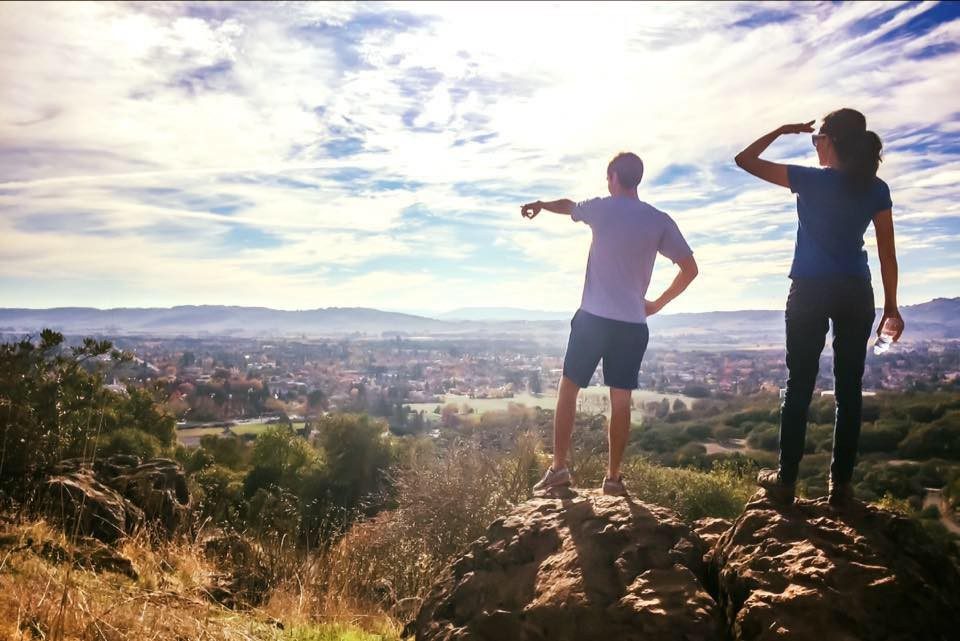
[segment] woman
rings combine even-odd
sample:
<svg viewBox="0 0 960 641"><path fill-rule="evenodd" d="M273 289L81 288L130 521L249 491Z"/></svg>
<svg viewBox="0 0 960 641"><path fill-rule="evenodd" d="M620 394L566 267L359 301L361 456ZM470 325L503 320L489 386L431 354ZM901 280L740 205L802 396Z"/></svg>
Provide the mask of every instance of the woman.
<svg viewBox="0 0 960 641"><path fill-rule="evenodd" d="M836 412L833 453L830 471L829 503L841 508L853 500L851 483L861 425L862 381L866 351L875 315L873 292L863 237L871 221L875 228L885 300L883 317L877 329L893 334L893 340L898 340L904 328L896 300L898 274L889 188L877 175L882 145L878 136L867 129L864 114L847 108L829 113L812 139L822 169L780 164L761 159L760 154L780 135L813 132L813 122L785 125L755 141L735 157L737 165L761 179L786 188L796 194L799 224L790 276L792 280L786 306L786 362L788 370L787 390L781 410L779 470L761 470L758 481L772 499L792 504L800 460L803 456L808 409L813 393L829 319L833 324L833 339Z"/></svg>

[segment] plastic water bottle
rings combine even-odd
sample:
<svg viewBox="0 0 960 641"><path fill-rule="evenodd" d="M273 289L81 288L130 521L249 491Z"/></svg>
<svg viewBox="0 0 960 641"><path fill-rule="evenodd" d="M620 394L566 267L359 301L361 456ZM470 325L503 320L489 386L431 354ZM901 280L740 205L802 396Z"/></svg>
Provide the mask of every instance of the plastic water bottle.
<svg viewBox="0 0 960 641"><path fill-rule="evenodd" d="M902 322L899 318L886 318L879 335L875 342L873 350L875 355L881 355L887 352L890 348L896 335L902 328Z"/></svg>

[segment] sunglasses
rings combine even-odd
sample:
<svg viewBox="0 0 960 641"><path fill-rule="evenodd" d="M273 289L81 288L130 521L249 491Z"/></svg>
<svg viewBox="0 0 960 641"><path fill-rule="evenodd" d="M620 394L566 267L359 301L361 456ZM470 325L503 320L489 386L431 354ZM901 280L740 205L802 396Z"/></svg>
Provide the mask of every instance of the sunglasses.
<svg viewBox="0 0 960 641"><path fill-rule="evenodd" d="M814 147L816 147L819 141L828 137L827 135L823 134L813 134L811 137L812 143Z"/></svg>

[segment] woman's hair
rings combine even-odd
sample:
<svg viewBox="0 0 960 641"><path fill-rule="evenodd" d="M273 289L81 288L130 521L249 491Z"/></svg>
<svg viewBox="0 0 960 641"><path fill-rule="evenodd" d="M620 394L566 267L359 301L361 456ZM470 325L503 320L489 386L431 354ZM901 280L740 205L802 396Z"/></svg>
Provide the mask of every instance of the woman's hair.
<svg viewBox="0 0 960 641"><path fill-rule="evenodd" d="M840 165L839 169L848 177L855 186L862 188L867 187L876 175L881 158L882 143L877 134L867 129L865 115L847 107L832 112L824 118L821 132L829 137L833 143Z"/></svg>

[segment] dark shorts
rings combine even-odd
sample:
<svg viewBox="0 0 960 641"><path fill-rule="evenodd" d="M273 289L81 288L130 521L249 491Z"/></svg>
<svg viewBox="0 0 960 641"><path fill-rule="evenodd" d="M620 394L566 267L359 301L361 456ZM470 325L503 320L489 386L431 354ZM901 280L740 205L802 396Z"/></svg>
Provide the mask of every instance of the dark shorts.
<svg viewBox="0 0 960 641"><path fill-rule="evenodd" d="M582 388L587 387L602 358L604 384L613 388L634 390L638 388L638 375L649 338L648 326L644 323L633 323L603 318L579 309L571 321L571 329L562 373Z"/></svg>

